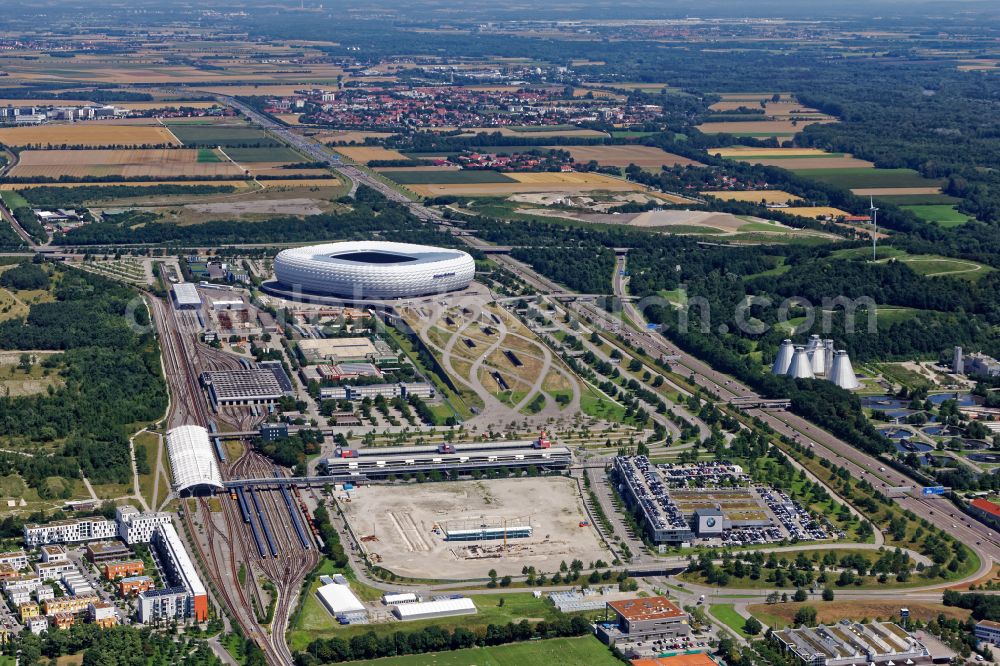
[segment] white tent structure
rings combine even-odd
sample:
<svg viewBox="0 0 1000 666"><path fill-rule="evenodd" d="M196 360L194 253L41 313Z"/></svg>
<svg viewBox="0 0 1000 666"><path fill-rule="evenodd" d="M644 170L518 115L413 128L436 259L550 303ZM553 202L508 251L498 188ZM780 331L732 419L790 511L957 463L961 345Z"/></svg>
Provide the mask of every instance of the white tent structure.
<svg viewBox="0 0 1000 666"><path fill-rule="evenodd" d="M208 487L214 489L225 489L208 431L204 427L193 425L183 425L175 428L167 432L167 453L173 476L173 485L175 490L180 493L202 487Z"/></svg>

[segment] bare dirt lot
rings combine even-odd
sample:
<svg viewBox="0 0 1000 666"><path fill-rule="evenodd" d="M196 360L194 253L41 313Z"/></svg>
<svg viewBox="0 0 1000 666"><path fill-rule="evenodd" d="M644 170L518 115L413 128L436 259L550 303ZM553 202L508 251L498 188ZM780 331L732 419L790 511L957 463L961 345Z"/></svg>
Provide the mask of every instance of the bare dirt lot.
<svg viewBox="0 0 1000 666"><path fill-rule="evenodd" d="M703 191L701 194L714 197L722 200L748 202L758 203L762 201L769 204L779 204L800 201L802 200L797 196L781 190L755 190L751 191Z"/></svg>
<svg viewBox="0 0 1000 666"><path fill-rule="evenodd" d="M377 540L364 542L366 547L382 559L381 565L398 574L427 579L465 579L485 576L491 568L501 575L518 574L525 565L550 573L557 571L561 560L580 559L586 564L609 556L591 527L578 527L586 515L574 481L561 477L543 478L429 483L409 486L363 487L352 493L352 501L343 505L345 514L359 537L375 536ZM509 540L510 553L469 557L469 548L474 545L499 550L503 542L449 542L433 531L435 526L442 527L447 521L493 522L504 519L511 523L519 519L530 521L534 534L528 538Z"/></svg>

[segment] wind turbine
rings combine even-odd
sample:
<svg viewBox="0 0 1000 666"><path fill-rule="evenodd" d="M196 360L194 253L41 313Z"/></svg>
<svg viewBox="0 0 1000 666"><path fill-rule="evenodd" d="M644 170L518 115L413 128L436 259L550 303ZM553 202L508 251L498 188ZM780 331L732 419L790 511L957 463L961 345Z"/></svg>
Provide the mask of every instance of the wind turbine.
<svg viewBox="0 0 1000 666"><path fill-rule="evenodd" d="M872 217L873 229L872 235L873 247L873 263L876 259L877 226L877 213L879 209L874 206L873 197L870 197L870 209Z"/></svg>

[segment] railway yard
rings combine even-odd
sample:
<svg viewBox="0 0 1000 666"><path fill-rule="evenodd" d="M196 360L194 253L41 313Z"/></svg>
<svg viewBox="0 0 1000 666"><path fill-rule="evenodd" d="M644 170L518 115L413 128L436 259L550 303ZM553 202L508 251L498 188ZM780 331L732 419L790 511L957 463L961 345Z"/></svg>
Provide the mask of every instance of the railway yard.
<svg viewBox="0 0 1000 666"><path fill-rule="evenodd" d="M266 16L293 15L297 39L260 39L238 16L207 10L196 15L197 30L118 34L115 21L76 50L58 23L35 42L0 39L0 73L9 97L0 108L0 286L0 489L7 502L0 554L0 665L38 666L34 633L51 665L103 664L92 644L66 655L61 634L78 622L147 637L150 666L500 665L634 666L884 666L987 662L1000 635L1000 496L990 475L1000 474L1000 370L992 295L999 283L987 232L989 157L958 173L940 151L902 157L879 142L836 146L876 116L870 94L834 79L820 96L800 79L816 37L846 79L865 71L880 85L877 62L890 53L901 80L920 85L909 120L956 99L958 73L937 87L928 73L955 54L932 48L951 28L850 32L809 21L553 22L483 20L466 32L460 6L446 32L455 45L512 37L510 47L543 37L549 51L594 50L593 60L430 54L379 56L389 30L326 42L308 26L331 10L304 3ZM853 330L828 332L823 354L791 342L816 330L804 308L752 315L809 367L795 373L776 370L773 335L735 331L753 296L793 302L792 287L818 298L853 281L880 291L862 310L903 349ZM968 319L950 369L926 335L946 337ZM749 59L739 86L713 72L726 53ZM762 87L772 39L789 65ZM607 53L654 37L656 47L616 63ZM666 55L678 61L667 84L647 82ZM693 305L701 332L686 329ZM978 235L951 238L965 224Z"/></svg>

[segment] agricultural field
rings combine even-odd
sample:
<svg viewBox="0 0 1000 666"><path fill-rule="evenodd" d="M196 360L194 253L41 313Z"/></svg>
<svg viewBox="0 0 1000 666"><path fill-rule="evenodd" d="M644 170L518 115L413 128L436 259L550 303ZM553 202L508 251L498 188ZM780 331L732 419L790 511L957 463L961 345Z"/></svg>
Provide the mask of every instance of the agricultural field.
<svg viewBox="0 0 1000 666"><path fill-rule="evenodd" d="M705 196L711 196L715 198L727 201L733 201L772 204L783 204L796 202L801 200L798 196L779 190L755 190L751 191L704 191L700 193Z"/></svg>
<svg viewBox="0 0 1000 666"><path fill-rule="evenodd" d="M599 145L595 146L546 146L547 149L567 150L576 162L583 163L594 161L603 166L611 166L626 167L632 164L641 167L658 169L662 166L692 165L701 166L698 162L662 150L656 147L633 145Z"/></svg>
<svg viewBox="0 0 1000 666"><path fill-rule="evenodd" d="M350 144L354 143L361 144L368 138L383 139L392 136L392 133L386 132L353 131L349 130L321 130L316 132L306 132L306 135L310 136L317 141L330 145L341 144Z"/></svg>
<svg viewBox="0 0 1000 666"><path fill-rule="evenodd" d="M934 223L942 227L949 228L960 226L974 219L958 211L954 205L903 205L902 208L913 213L923 220Z"/></svg>
<svg viewBox="0 0 1000 666"><path fill-rule="evenodd" d="M728 121L703 123L695 128L704 134L718 134L725 133L737 136L757 137L761 138L772 137L789 137L801 131L809 125L824 122L836 122L832 119L826 120L804 120L772 120L750 121Z"/></svg>
<svg viewBox="0 0 1000 666"><path fill-rule="evenodd" d="M404 656L381 659L376 662L350 662L355 664L376 663L380 666L576 666L583 663L589 666L617 666L621 664L596 637L587 636L576 638L561 638L481 648L473 648L447 652Z"/></svg>
<svg viewBox="0 0 1000 666"><path fill-rule="evenodd" d="M878 262L897 261L907 264L911 269L920 274L929 277L952 277L976 281L995 269L989 266L968 260L951 258L935 255L911 255L903 250L888 246L878 247ZM863 260L867 261L871 254L871 249L862 247L836 251L831 255L836 258Z"/></svg>
<svg viewBox="0 0 1000 666"><path fill-rule="evenodd" d="M301 155L289 147L282 145L274 145L262 147L228 147L224 148L225 155L238 164L254 164L258 163L275 164L285 164L306 161ZM300 169L293 173L303 173Z"/></svg>
<svg viewBox="0 0 1000 666"><path fill-rule="evenodd" d="M21 178L58 178L63 176L75 178L119 176L126 178L154 177L168 179L176 177L230 177L239 178L244 176L240 168L213 150L204 151L195 149L123 149L119 150L30 150L21 152L18 164L10 171L10 176Z"/></svg>
<svg viewBox="0 0 1000 666"><path fill-rule="evenodd" d="M706 149L706 152L710 155L742 161L747 161L757 158L809 157L814 156L825 156L830 155L825 150L814 148L769 148L750 146L730 146Z"/></svg>
<svg viewBox="0 0 1000 666"><path fill-rule="evenodd" d="M503 196L522 193L542 193L583 194L596 191L611 192L621 192L640 191L644 189L641 185L601 174L587 173L509 173L497 175L507 180L501 181L495 179L487 182L455 183L427 182L432 172L423 172L421 176L424 180L424 184L406 184L409 189L420 195L429 197L451 195L486 196ZM436 174L469 173L473 172L440 172Z"/></svg>
<svg viewBox="0 0 1000 666"><path fill-rule="evenodd" d="M914 170L902 168L894 169L860 168L795 168L795 173L800 176L845 189L896 188L922 188L940 187L942 182L926 179Z"/></svg>
<svg viewBox="0 0 1000 666"><path fill-rule="evenodd" d="M422 184L477 184L510 183L515 182L513 178L499 172L490 170L469 170L435 169L431 170L417 168L413 169L396 169L384 170L380 172L383 176L401 185Z"/></svg>
<svg viewBox="0 0 1000 666"><path fill-rule="evenodd" d="M393 160L404 160L409 159L404 155L396 151L377 146L342 147L337 148L337 152L356 162L367 164L372 161Z"/></svg>
<svg viewBox="0 0 1000 666"><path fill-rule="evenodd" d="M169 127L178 140L188 147L242 147L247 145L280 146L284 145L267 135L263 130L251 127L244 124L233 125L223 124L208 124L170 123Z"/></svg>
<svg viewBox="0 0 1000 666"><path fill-rule="evenodd" d="M826 218L838 218L850 216L850 213L834 207L824 206L801 206L803 207L795 206L782 209L780 211L787 214L805 218L815 219Z"/></svg>
<svg viewBox="0 0 1000 666"><path fill-rule="evenodd" d="M161 126L116 124L94 121L67 125L50 124L35 126L13 127L0 128L0 143L15 146L39 146L43 147L80 146L96 147L109 146L178 145L178 139L166 128Z"/></svg>

